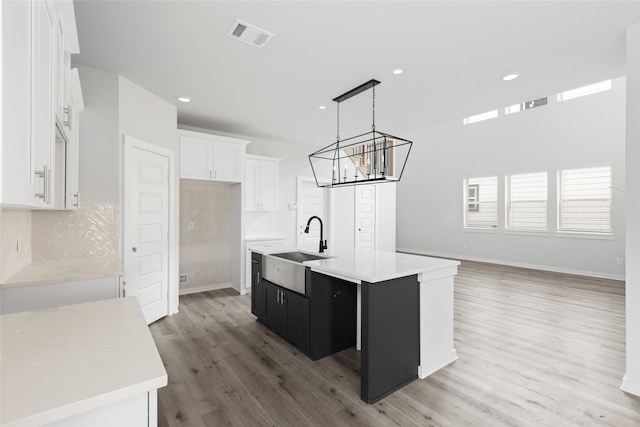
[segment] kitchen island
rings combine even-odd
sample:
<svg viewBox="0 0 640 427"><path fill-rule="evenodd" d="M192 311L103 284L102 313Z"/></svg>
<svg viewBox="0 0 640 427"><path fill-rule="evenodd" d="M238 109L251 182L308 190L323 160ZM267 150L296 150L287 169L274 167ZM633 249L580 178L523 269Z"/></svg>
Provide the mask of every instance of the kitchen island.
<svg viewBox="0 0 640 427"><path fill-rule="evenodd" d="M129 297L9 314L0 316L1 355L0 364L0 426L30 426L46 424L52 426L152 426L157 424L157 389L167 385L167 375L136 298Z"/></svg>
<svg viewBox="0 0 640 427"><path fill-rule="evenodd" d="M357 334L356 347L361 350L361 399L368 403L374 403L417 378L424 378L455 360L457 356L453 344L453 279L457 272L458 261L391 252L376 251L371 256L358 256L347 253L332 253L330 258L301 262L307 270L306 279L307 291L321 283L350 283L357 288L357 312L355 316ZM267 256L276 252L288 252L283 249L277 251L255 251ZM340 299L341 293L339 289L332 297ZM255 274L254 279L260 279L261 275ZM285 291L278 295L281 301Z"/></svg>

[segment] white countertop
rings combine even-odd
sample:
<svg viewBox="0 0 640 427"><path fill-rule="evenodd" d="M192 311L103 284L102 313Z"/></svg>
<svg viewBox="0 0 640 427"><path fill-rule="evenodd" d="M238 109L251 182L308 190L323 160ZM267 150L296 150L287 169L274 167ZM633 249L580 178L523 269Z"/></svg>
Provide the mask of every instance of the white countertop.
<svg viewBox="0 0 640 427"><path fill-rule="evenodd" d="M459 261L387 251L375 251L369 256L357 255L353 252L340 252L328 251L322 254L294 248L273 248L266 250L253 250L266 256L267 254L297 251L322 255L330 258L304 262L303 265L310 267L313 271L357 282L365 281L370 283L374 283L412 275L446 269L457 268Z"/></svg>
<svg viewBox="0 0 640 427"><path fill-rule="evenodd" d="M0 424L5 427L48 423L167 385L167 375L139 305L135 297L128 297L5 315L0 316L1 353L0 358Z"/></svg>
<svg viewBox="0 0 640 427"><path fill-rule="evenodd" d="M35 262L32 263L0 284L0 288L5 288L69 282L81 280L87 280L111 277L116 277L124 274L124 270L120 259L75 258L62 260Z"/></svg>
<svg viewBox="0 0 640 427"><path fill-rule="evenodd" d="M444 269L456 268L461 263L458 261L415 255L386 251L374 251L371 256L357 256L353 254L339 254L332 258L305 262L304 265L309 267L314 271L325 274L338 276L343 278L373 283Z"/></svg>

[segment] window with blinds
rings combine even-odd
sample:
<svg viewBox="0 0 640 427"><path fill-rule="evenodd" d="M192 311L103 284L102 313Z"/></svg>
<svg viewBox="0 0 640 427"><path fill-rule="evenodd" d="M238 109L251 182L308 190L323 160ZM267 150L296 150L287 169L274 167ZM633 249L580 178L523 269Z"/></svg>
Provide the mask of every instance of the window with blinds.
<svg viewBox="0 0 640 427"><path fill-rule="evenodd" d="M612 183L610 166L562 170L558 172L559 195L558 231L608 234L612 233L612 194L611 189Z"/></svg>
<svg viewBox="0 0 640 427"><path fill-rule="evenodd" d="M492 177L472 178L468 178L464 180L464 188L466 197L465 204L464 226L468 228L497 228L497 175Z"/></svg>
<svg viewBox="0 0 640 427"><path fill-rule="evenodd" d="M542 231L547 230L547 172L526 173L510 175L505 178L506 206L506 229L517 230Z"/></svg>

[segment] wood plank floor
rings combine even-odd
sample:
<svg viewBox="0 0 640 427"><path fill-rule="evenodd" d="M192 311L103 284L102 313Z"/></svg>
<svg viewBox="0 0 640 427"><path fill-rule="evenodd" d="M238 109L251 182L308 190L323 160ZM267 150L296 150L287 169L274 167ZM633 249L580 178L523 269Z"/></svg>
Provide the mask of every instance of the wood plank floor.
<svg viewBox="0 0 640 427"><path fill-rule="evenodd" d="M455 282L455 345L460 359L425 380L417 380L374 405L367 405L359 399L359 354L352 348L314 363L256 321L250 313L250 296L240 296L233 290L221 290L183 296L180 300L180 313L151 324L151 330L169 375L169 385L158 392L159 426L559 426L640 426L640 398L619 391L625 363L624 282L596 279L463 261Z"/></svg>

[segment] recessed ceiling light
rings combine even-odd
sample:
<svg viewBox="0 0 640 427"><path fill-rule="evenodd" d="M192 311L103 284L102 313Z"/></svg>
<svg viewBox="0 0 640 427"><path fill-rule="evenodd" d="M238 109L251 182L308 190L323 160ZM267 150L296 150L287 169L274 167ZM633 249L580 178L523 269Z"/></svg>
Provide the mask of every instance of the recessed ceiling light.
<svg viewBox="0 0 640 427"><path fill-rule="evenodd" d="M321 110L327 109L326 108L326 106L322 105L321 104L318 108Z"/></svg>
<svg viewBox="0 0 640 427"><path fill-rule="evenodd" d="M403 69L397 68L398 69L394 69L393 72L394 75L398 75L403 73Z"/></svg>
<svg viewBox="0 0 640 427"><path fill-rule="evenodd" d="M510 81L515 79L519 77L519 73L512 73L505 75L503 78L502 77L503 81Z"/></svg>
<svg viewBox="0 0 640 427"><path fill-rule="evenodd" d="M187 103L191 102L191 98L189 97L177 97L178 101L185 103Z"/></svg>

